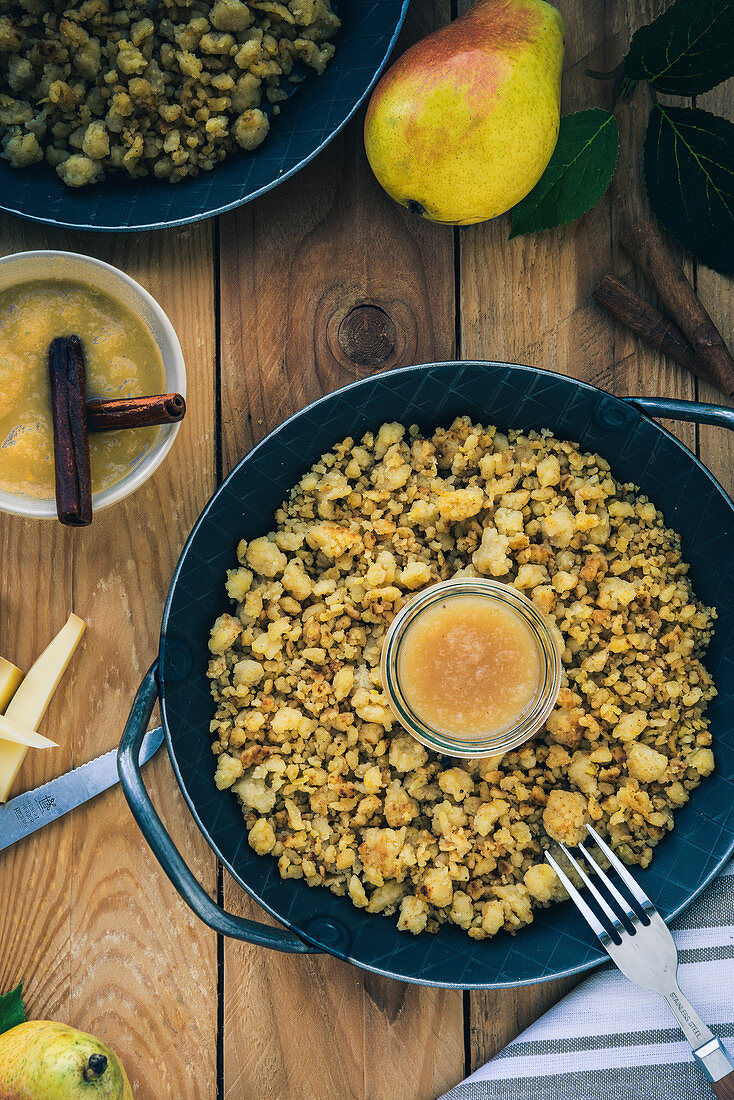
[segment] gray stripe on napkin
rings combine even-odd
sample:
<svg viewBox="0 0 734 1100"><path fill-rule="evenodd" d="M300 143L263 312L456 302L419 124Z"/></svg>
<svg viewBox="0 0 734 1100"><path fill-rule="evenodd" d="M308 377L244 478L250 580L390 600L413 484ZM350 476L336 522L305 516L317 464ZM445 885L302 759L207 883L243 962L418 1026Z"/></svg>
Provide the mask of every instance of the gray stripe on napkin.
<svg viewBox="0 0 734 1100"><path fill-rule="evenodd" d="M683 914L676 919L671 927L678 929L692 929L706 927L714 927L734 924L734 875L722 875L711 883Z"/></svg>
<svg viewBox="0 0 734 1100"><path fill-rule="evenodd" d="M734 942L729 944L707 947L687 949L680 949L678 953L679 964L689 964L697 962L704 962L715 961L734 958Z"/></svg>
<svg viewBox="0 0 734 1100"><path fill-rule="evenodd" d="M640 1100L647 1097L670 1097L676 1100L711 1100L711 1091L700 1070L691 1061L673 1064L636 1067L614 1071L600 1070L526 1078L521 1082L516 1078L463 1082L444 1095L443 1100L504 1100L519 1095L518 1084L522 1087L522 1100L624 1100Z"/></svg>
<svg viewBox="0 0 734 1100"><path fill-rule="evenodd" d="M676 1043L681 1041L682 1035L678 1027L667 1029L649 1029L637 1032L582 1036L544 1040L514 1041L495 1056L495 1061L518 1057L532 1057L558 1053L563 1054L615 1048ZM725 1038L734 1038L734 1024L723 1024L716 1027L717 1034Z"/></svg>

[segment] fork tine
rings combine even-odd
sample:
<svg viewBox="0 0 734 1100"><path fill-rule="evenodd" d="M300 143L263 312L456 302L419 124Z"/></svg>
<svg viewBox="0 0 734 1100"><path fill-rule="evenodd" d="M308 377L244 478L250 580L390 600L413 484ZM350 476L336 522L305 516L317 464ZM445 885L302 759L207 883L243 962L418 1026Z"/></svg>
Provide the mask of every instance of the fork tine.
<svg viewBox="0 0 734 1100"><path fill-rule="evenodd" d="M607 858L632 895L643 907L644 911L654 910L653 904L624 865L592 826L587 824L587 830L597 845Z"/></svg>
<svg viewBox="0 0 734 1100"><path fill-rule="evenodd" d="M605 947L607 943L611 941L611 937L608 931L587 904L575 886L554 858L546 850L545 858L553 869L573 901L588 924Z"/></svg>
<svg viewBox="0 0 734 1100"><path fill-rule="evenodd" d="M564 844L558 843L561 849L595 899L617 934L621 936L627 931L620 919L611 906L594 884L581 865L570 852Z"/></svg>
<svg viewBox="0 0 734 1100"><path fill-rule="evenodd" d="M638 915L633 909L627 899L622 895L609 878L602 870L594 858L586 847L581 847L584 856L593 869L596 875L604 885L606 889L612 896L620 907L629 921L634 925L638 923L640 919Z"/></svg>

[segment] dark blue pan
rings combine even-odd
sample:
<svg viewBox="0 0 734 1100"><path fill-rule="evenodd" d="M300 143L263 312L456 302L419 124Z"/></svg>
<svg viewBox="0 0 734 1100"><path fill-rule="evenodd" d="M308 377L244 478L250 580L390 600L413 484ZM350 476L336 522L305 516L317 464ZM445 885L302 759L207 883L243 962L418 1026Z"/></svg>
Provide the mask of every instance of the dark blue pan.
<svg viewBox="0 0 734 1100"><path fill-rule="evenodd" d="M121 173L113 173L96 186L74 190L63 185L53 169L45 164L19 171L0 159L0 209L35 221L82 230L110 231L155 229L192 222L233 209L266 192L286 180L317 155L354 114L378 78L395 43L407 10L409 0L351 0L335 5L343 22L336 40L337 54L321 77L304 68L305 83L294 86L264 143L255 152L234 155L212 170L177 184L168 184L151 177L133 181Z"/></svg>
<svg viewBox="0 0 734 1100"><path fill-rule="evenodd" d="M271 529L274 511L298 479L322 453L347 435L357 437L388 419L417 424L426 432L462 413L502 428L547 429L607 458L617 479L636 483L663 510L667 523L681 533L697 597L718 608L717 630L706 660L720 691L710 710L717 768L676 815L675 830L660 843L650 868L638 874L643 887L667 919L681 911L705 886L734 850L734 567L734 505L700 461L650 417L661 416L734 429L734 409L658 398L617 398L574 379L528 367L499 363L464 362L407 367L354 383L311 404L272 432L241 461L205 507L180 557L165 608L158 660L144 679L127 722L119 753L120 778L133 814L172 882L199 917L220 933L289 952L326 951L379 974L428 985L470 988L512 987L587 970L605 959L573 905L566 903L539 910L533 924L517 933L477 942L452 925L417 937L397 931L395 918L367 914L324 889L310 889L304 882L280 880L274 859L256 855L248 845L237 797L216 790L208 727L213 708L206 676L209 626L226 605L224 574L235 560L236 543ZM215 853L243 888L290 931L275 929L225 913L210 899L181 859L145 792L137 764L139 746L158 695L172 767L195 820Z"/></svg>

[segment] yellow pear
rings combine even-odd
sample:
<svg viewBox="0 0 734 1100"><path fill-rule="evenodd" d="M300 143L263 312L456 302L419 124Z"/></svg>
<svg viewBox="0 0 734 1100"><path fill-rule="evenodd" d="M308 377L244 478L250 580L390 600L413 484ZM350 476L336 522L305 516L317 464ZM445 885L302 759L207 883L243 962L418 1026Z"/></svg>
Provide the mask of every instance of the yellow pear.
<svg viewBox="0 0 734 1100"><path fill-rule="evenodd" d="M538 182L556 145L560 118L560 82L564 48L564 23L558 10L543 0L478 0L464 15L411 47L383 76L372 95L365 122L365 144L369 162L380 184L396 201L433 221L460 225L483 221L498 216L517 204Z"/></svg>
<svg viewBox="0 0 734 1100"><path fill-rule="evenodd" d="M49 1021L27 1021L0 1035L0 1097L4 1100L120 1100L133 1100L133 1094L124 1068L110 1048L94 1037L63 1024Z"/></svg>

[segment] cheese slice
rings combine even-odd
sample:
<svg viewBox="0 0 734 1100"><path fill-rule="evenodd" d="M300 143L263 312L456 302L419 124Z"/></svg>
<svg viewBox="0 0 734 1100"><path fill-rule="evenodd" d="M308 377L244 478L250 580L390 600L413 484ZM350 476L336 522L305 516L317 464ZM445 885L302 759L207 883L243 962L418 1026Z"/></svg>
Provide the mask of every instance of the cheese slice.
<svg viewBox="0 0 734 1100"><path fill-rule="evenodd" d="M17 689L6 710L6 717L30 730L35 730L42 718L79 641L84 633L85 623L77 616L72 614L65 625L37 659ZM0 740L0 802L6 802L27 751L27 746Z"/></svg>
<svg viewBox="0 0 734 1100"><path fill-rule="evenodd" d="M10 662L0 656L0 714L4 711L23 678L23 675L20 669Z"/></svg>
<svg viewBox="0 0 734 1100"><path fill-rule="evenodd" d="M5 741L28 747L43 748L58 747L58 743L42 735L3 715L0 715L0 744Z"/></svg>

